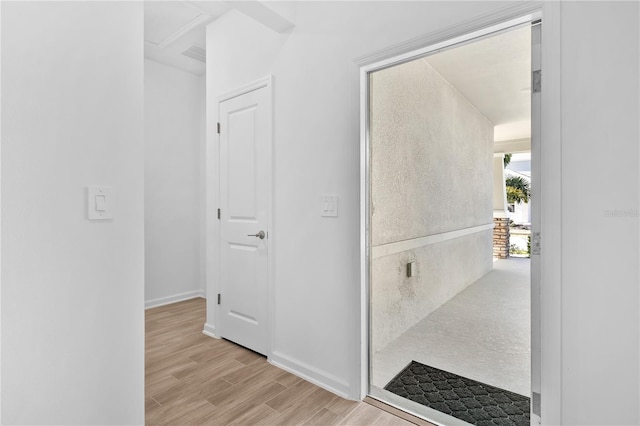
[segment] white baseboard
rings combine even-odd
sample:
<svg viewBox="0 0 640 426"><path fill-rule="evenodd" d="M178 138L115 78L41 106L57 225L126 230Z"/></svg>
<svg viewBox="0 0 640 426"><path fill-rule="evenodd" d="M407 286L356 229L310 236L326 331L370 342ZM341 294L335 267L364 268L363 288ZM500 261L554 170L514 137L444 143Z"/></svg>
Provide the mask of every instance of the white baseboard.
<svg viewBox="0 0 640 426"><path fill-rule="evenodd" d="M347 382L335 376L310 365L278 352L275 351L267 358L270 363L310 382L346 399L351 399L350 395L350 388Z"/></svg>
<svg viewBox="0 0 640 426"><path fill-rule="evenodd" d="M215 327L207 323L205 323L202 333L210 337L212 337L217 339L221 338L216 334L215 330Z"/></svg>
<svg viewBox="0 0 640 426"><path fill-rule="evenodd" d="M153 299L145 301L145 309L148 309L165 305L183 301L199 297L204 298L206 297L204 290L194 290L196 291L187 292L165 297Z"/></svg>

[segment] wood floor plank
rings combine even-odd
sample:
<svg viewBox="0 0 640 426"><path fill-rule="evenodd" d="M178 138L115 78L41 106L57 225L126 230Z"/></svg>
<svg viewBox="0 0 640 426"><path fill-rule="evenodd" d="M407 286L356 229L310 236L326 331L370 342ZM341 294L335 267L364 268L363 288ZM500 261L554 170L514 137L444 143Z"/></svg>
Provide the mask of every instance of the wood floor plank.
<svg viewBox="0 0 640 426"><path fill-rule="evenodd" d="M153 396L165 391L180 382L174 377L170 375L155 375L147 378L145 384L145 391L147 396Z"/></svg>
<svg viewBox="0 0 640 426"><path fill-rule="evenodd" d="M249 364L257 360L258 359L263 359L265 358L261 355L249 350L246 350L241 352L235 359L243 363L244 364Z"/></svg>
<svg viewBox="0 0 640 426"><path fill-rule="evenodd" d="M180 380L187 377L199 374L206 374L210 377L217 377L241 370L245 365L235 359L226 359L218 361L212 361L205 363L193 363L182 369L171 374L175 377Z"/></svg>
<svg viewBox="0 0 640 426"><path fill-rule="evenodd" d="M295 406L295 408L289 410L276 419L276 423L288 425L300 425L306 423L329 403L334 400L337 396L321 388L317 388L303 401Z"/></svg>
<svg viewBox="0 0 640 426"><path fill-rule="evenodd" d="M162 404L167 405L179 400L189 400L208 399L213 394L217 392L221 392L233 386L221 378L215 378L207 380L199 377L192 377L179 382L180 384L165 393L159 394L153 397Z"/></svg>
<svg viewBox="0 0 640 426"><path fill-rule="evenodd" d="M265 403L272 408L282 413L294 408L305 400L317 387L309 382L303 381L297 383L283 392L275 398Z"/></svg>
<svg viewBox="0 0 640 426"><path fill-rule="evenodd" d="M365 405L359 405L356 409L352 411L350 415L345 418L339 425L351 425L355 424L372 425L379 419L381 415L380 411L371 406Z"/></svg>
<svg viewBox="0 0 640 426"><path fill-rule="evenodd" d="M180 356L176 356L147 362L148 366L145 372L145 376L152 376L156 374L172 374L181 370L191 365L197 364L195 362L186 357Z"/></svg>
<svg viewBox="0 0 640 426"><path fill-rule="evenodd" d="M281 414L264 404L261 404L247 411L233 420L228 424L241 426L248 425L252 425L256 426L263 425L275 425L275 419Z"/></svg>
<svg viewBox="0 0 640 426"><path fill-rule="evenodd" d="M148 395L145 399L145 411L149 411L154 408L159 407L160 405L156 400L149 396Z"/></svg>
<svg viewBox="0 0 640 426"><path fill-rule="evenodd" d="M267 364L267 360L262 357L256 359L242 368L223 376L225 380L235 384L241 382L250 380L257 374L264 371Z"/></svg>
<svg viewBox="0 0 640 426"><path fill-rule="evenodd" d="M242 416L250 410L262 404L267 400L280 393L287 388L276 382L270 381L256 388L252 388L246 392L242 388L240 394L236 393L237 397L230 400L226 400L223 404L217 407L220 411L218 419L222 424L227 424L232 423L237 419Z"/></svg>
<svg viewBox="0 0 640 426"><path fill-rule="evenodd" d="M310 425L335 426L406 425L410 423L365 403L346 400L279 368L272 365L262 356L226 340L205 336L202 332L206 317L205 300L199 298L146 310L145 319L146 334L145 339L145 425L198 426L255 425L284 426Z"/></svg>
<svg viewBox="0 0 640 426"><path fill-rule="evenodd" d="M197 353L190 356L189 358L199 363L217 360L227 358L234 358L238 356L241 349L229 342L221 341L223 342L214 346L209 342L205 343L205 349Z"/></svg>
<svg viewBox="0 0 640 426"><path fill-rule="evenodd" d="M278 382L282 384L287 387L291 387L300 382L304 380L286 371L283 370L273 379Z"/></svg>
<svg viewBox="0 0 640 426"><path fill-rule="evenodd" d="M326 408L322 408L322 409L302 424L302 425L309 426L334 425L340 423L344 418L334 413Z"/></svg>
<svg viewBox="0 0 640 426"><path fill-rule="evenodd" d="M250 383L235 383L224 391L215 394L208 398L208 401L214 405L221 407L228 406L243 401L251 399L253 397L261 402L264 397L269 396L265 401L275 397L287 388L268 377L261 377L256 378ZM227 380L226 376L222 379Z"/></svg>
<svg viewBox="0 0 640 426"><path fill-rule="evenodd" d="M157 424L164 425L189 425L199 423L201 418L209 415L213 416L215 413L215 407L211 406L206 400L201 400L187 401L180 401L167 406L163 412L163 417L158 418Z"/></svg>
<svg viewBox="0 0 640 426"><path fill-rule="evenodd" d="M360 404L360 402L356 401L349 400L341 398L339 398L327 404L326 408L332 412L342 417L346 417L357 408Z"/></svg>

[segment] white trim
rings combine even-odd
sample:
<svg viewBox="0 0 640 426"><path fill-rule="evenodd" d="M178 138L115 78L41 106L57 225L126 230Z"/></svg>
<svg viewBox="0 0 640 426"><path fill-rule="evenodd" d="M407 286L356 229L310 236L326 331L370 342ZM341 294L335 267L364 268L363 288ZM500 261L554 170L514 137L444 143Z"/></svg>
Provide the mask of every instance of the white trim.
<svg viewBox="0 0 640 426"><path fill-rule="evenodd" d="M202 14L197 16L174 33L170 35L159 43L155 43L151 41L145 40L144 42L145 46L160 49L164 49L174 43L185 35L190 32L196 28L207 24L211 22L216 18L208 14Z"/></svg>
<svg viewBox="0 0 640 426"><path fill-rule="evenodd" d="M540 218L540 230L543 235L540 259L540 316L541 364L540 375L542 420L542 424L562 424L562 260L562 104L561 87L562 71L561 60L562 30L561 19L562 7L561 2L545 2L543 7L542 46L543 86L541 92L541 134L540 161L541 165L540 194L541 213Z"/></svg>
<svg viewBox="0 0 640 426"><path fill-rule="evenodd" d="M375 259L386 256L431 245L458 238L493 229L495 224L491 223L489 224L481 225L422 237L375 246L371 247L371 259Z"/></svg>
<svg viewBox="0 0 640 426"><path fill-rule="evenodd" d="M361 282L361 308L360 385L360 399L366 397L368 392L369 356L369 292L370 270L369 200L369 160L369 125L368 104L369 94L368 75L373 72L420 57L455 44L459 44L529 22L533 20L533 12L539 11L540 3L523 2L516 7L511 6L449 28L411 40L405 43L390 47L354 60L360 67L360 224L360 239L361 253L360 260Z"/></svg>
<svg viewBox="0 0 640 426"><path fill-rule="evenodd" d="M490 33L501 31L520 24L524 24L531 21L530 15L540 9L543 2L537 1L524 1L505 7L500 7L495 11L441 30L411 39L403 43L397 44L354 59L355 64L362 66L374 64L376 70L411 60L437 50L450 47Z"/></svg>
<svg viewBox="0 0 640 426"><path fill-rule="evenodd" d="M215 339L220 339L220 337L216 334L215 329L215 327L207 323L205 323L202 333L210 337L217 338Z"/></svg>
<svg viewBox="0 0 640 426"><path fill-rule="evenodd" d="M531 405L530 420L532 424L536 425L541 423L539 400L540 391L540 357L541 353L540 342L540 302L541 298L540 289L540 255L535 252L530 255L530 345L530 361ZM541 113L540 92L531 92L530 155L530 176L526 178L531 187L530 221L531 225L530 230L532 235L540 231L541 213L540 192L540 177L541 173L540 154L541 143L540 136ZM541 70L541 24L531 27L531 70ZM515 172L504 169L504 174L508 175Z"/></svg>
<svg viewBox="0 0 640 426"><path fill-rule="evenodd" d="M145 310L157 307L179 302L196 298L206 298L205 291L203 290L196 290L194 291L186 292L169 296L153 299L145 301Z"/></svg>
<svg viewBox="0 0 640 426"><path fill-rule="evenodd" d="M336 376L303 362L274 350L268 360L272 364L291 373L344 398L351 399L349 391L350 390L349 383Z"/></svg>
<svg viewBox="0 0 640 426"><path fill-rule="evenodd" d="M275 173L276 167L274 143L275 143L275 124L274 111L275 111L274 80L273 76L271 74L264 79L268 93L267 93L269 109L268 132L270 136L270 141L268 149L268 157L270 162L269 185L271 192L269 199L268 240L268 275L267 316L267 357L269 358L274 350L276 315L276 270L275 266L277 233L275 225L275 213L276 209L275 198L276 193L275 180Z"/></svg>
<svg viewBox="0 0 640 426"><path fill-rule="evenodd" d="M523 152L529 152L531 149L531 138L524 138L520 139L516 139L499 141L494 141L494 153L511 153L513 154Z"/></svg>
<svg viewBox="0 0 640 426"><path fill-rule="evenodd" d="M541 257L541 345L542 349L541 368L542 419L544 424L560 424L562 420L562 333L561 310L562 306L561 211L561 112L561 2L523 2L518 5L506 7L476 19L374 53L354 60L360 67L360 177L360 224L361 320L360 370L360 398L367 396L369 357L368 349L369 332L369 236L368 232L369 208L368 180L369 172L368 121L367 113L368 99L368 73L444 47L453 41L461 43L460 36L494 24L529 15L523 22L544 17L544 24L542 28L542 63L544 67L544 84L542 95L541 138L544 142L540 161L544 166L540 179L541 191L541 229L544 233L544 253Z"/></svg>
<svg viewBox="0 0 640 426"><path fill-rule="evenodd" d="M368 72L360 66L360 191L360 300L360 361L359 396L362 400L368 395L369 383L369 349L370 345L369 326L369 306L370 294L369 290L370 272L370 222L370 216L369 212L370 200L369 186L370 170L369 127L369 85Z"/></svg>
<svg viewBox="0 0 640 426"><path fill-rule="evenodd" d="M249 83L237 89L218 96L216 104L217 112L217 121L220 122L220 103L259 89L266 88L266 112L268 116L267 123L269 171L268 173L269 179L268 185L270 189L268 210L267 237L266 241L268 256L267 311L267 357L270 358L273 351L275 316L275 240L276 236L275 227L275 192L274 181L275 165L273 143L274 145L274 100L273 89L274 79L272 75L268 75L262 78ZM218 290L214 294L219 292L221 279L220 274L221 265L219 248L221 235L218 225L218 219L212 219L214 214L207 214L208 220L215 220L216 233L213 242L215 247L211 252L216 253L216 271L213 275L213 287ZM216 134L217 138L215 175L216 199L219 205L220 160L219 145L220 134ZM213 305L215 321L218 326L216 333L211 325L208 330L215 337L220 336L223 328L222 319L218 305ZM212 166L208 164L208 169ZM219 208L215 205L214 209Z"/></svg>
<svg viewBox="0 0 640 426"><path fill-rule="evenodd" d="M269 75L268 76L261 78L239 88L219 96L218 99L218 104L223 102L245 94L259 89L265 87L271 89L273 81L273 76ZM271 90L269 90L269 99L273 98L272 97Z"/></svg>
<svg viewBox="0 0 640 426"><path fill-rule="evenodd" d="M212 93L213 80L211 74L206 72L206 113L205 124L206 128L205 145L206 158L205 173L205 255L205 271L206 293L212 296L207 299L206 322L212 332L220 321L220 316L216 296L220 291L220 255L219 250L220 228L220 222L217 218L217 210L220 198L219 193L219 135L216 129L219 113L219 104ZM208 56L207 63L209 64L212 59Z"/></svg>

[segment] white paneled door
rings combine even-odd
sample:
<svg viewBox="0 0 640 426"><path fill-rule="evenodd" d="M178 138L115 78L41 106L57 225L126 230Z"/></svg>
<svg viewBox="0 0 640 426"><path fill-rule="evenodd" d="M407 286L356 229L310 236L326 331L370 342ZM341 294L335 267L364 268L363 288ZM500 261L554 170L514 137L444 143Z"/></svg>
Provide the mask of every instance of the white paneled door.
<svg viewBox="0 0 640 426"><path fill-rule="evenodd" d="M221 336L266 356L268 345L267 308L269 265L269 228L271 186L271 161L271 130L270 85L266 84L220 102L219 106L220 160L220 279L219 305L221 316Z"/></svg>

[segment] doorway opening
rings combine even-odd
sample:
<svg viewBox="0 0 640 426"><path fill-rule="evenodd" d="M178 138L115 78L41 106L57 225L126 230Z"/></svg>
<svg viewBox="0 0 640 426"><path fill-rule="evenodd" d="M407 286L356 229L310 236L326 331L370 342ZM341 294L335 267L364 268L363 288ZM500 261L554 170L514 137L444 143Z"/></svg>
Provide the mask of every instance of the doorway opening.
<svg viewBox="0 0 640 426"><path fill-rule="evenodd" d="M536 203L538 147L539 101L532 86L532 70L538 70L540 21L529 16L425 50L370 66L364 71L366 78L366 168L366 269L369 349L368 396L438 424L479 424L496 416L516 424L529 424L532 415L540 415L535 395L539 386L537 298L538 262L530 259L539 220L539 207Z"/></svg>

